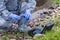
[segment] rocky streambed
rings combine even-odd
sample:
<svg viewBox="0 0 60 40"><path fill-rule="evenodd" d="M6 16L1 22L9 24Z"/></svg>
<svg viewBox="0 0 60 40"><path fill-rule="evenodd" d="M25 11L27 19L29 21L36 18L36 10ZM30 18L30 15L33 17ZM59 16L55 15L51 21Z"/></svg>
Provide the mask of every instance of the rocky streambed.
<svg viewBox="0 0 60 40"><path fill-rule="evenodd" d="M52 7L48 8L44 8L39 10L35 12L31 15L30 23L32 26L32 23L34 27L38 27L37 26L39 27L46 24L51 21L55 21L52 19L56 18L60 18L60 6L59 6L55 8Z"/></svg>
<svg viewBox="0 0 60 40"><path fill-rule="evenodd" d="M37 28L38 28L42 29L42 25L43 26L49 22L52 21L56 22L52 19L57 18L59 18L60 20L60 4L58 7L54 8L52 7L48 8L44 8L37 11L33 13L32 14L28 24L28 26L32 28L32 29ZM20 33L15 33L14 31L10 31L13 33L7 33L5 32L1 33L0 38L0 40L28 40L32 40L32 38L26 34L21 34L21 37L20 35L19 37ZM18 25L17 24L17 26L18 26ZM24 38L25 39L23 39L23 38Z"/></svg>

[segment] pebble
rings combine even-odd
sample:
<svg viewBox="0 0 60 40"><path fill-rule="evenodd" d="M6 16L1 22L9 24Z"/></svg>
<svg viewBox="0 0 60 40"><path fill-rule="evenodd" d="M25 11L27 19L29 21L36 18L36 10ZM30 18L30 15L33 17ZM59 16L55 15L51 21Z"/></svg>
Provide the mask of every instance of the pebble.
<svg viewBox="0 0 60 40"><path fill-rule="evenodd" d="M40 38L46 36L43 34L37 34L32 38L35 40L36 38Z"/></svg>
<svg viewBox="0 0 60 40"><path fill-rule="evenodd" d="M12 40L17 40L15 39L9 39Z"/></svg>

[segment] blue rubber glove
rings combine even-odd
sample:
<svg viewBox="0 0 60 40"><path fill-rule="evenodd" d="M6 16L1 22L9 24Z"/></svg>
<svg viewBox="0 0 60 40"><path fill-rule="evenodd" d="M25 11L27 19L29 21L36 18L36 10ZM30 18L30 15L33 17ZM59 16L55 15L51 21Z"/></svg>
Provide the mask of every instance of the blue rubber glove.
<svg viewBox="0 0 60 40"><path fill-rule="evenodd" d="M18 20L16 21L20 20L20 16L14 14L10 14L9 17L9 18L13 20Z"/></svg>
<svg viewBox="0 0 60 40"><path fill-rule="evenodd" d="M41 34L42 31L39 29L35 29L33 32L33 34Z"/></svg>
<svg viewBox="0 0 60 40"><path fill-rule="evenodd" d="M25 14L22 16L27 20L29 20L31 15L31 11L30 10L26 10Z"/></svg>

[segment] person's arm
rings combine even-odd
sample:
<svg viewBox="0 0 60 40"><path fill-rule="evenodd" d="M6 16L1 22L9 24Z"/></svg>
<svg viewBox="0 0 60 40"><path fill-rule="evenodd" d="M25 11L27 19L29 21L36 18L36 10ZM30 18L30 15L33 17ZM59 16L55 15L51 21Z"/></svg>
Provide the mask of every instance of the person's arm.
<svg viewBox="0 0 60 40"><path fill-rule="evenodd" d="M21 8L22 12L26 12L24 14L24 18L29 20L31 15L31 11L33 11L35 9L36 5L36 1L34 0L29 0L25 2L22 2L22 4Z"/></svg>
<svg viewBox="0 0 60 40"><path fill-rule="evenodd" d="M27 8L25 9L32 11L35 9L36 5L36 1L34 0L28 0L27 3Z"/></svg>

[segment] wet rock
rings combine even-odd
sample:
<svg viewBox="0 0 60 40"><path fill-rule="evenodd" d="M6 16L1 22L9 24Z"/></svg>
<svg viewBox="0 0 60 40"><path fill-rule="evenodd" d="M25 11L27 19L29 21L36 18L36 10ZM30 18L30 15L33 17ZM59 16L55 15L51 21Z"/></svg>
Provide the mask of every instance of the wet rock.
<svg viewBox="0 0 60 40"><path fill-rule="evenodd" d="M16 37L16 40L25 40L21 37Z"/></svg>
<svg viewBox="0 0 60 40"><path fill-rule="evenodd" d="M40 38L46 36L43 34L37 34L32 38L35 40L37 39L35 38Z"/></svg>
<svg viewBox="0 0 60 40"><path fill-rule="evenodd" d="M12 40L17 40L15 39L9 39Z"/></svg>
<svg viewBox="0 0 60 40"><path fill-rule="evenodd" d="M58 10L60 10L60 7L57 7Z"/></svg>

